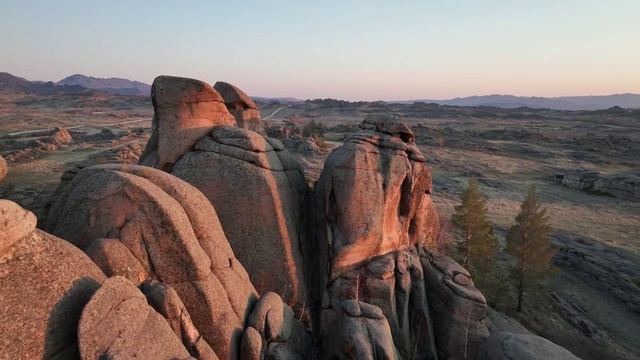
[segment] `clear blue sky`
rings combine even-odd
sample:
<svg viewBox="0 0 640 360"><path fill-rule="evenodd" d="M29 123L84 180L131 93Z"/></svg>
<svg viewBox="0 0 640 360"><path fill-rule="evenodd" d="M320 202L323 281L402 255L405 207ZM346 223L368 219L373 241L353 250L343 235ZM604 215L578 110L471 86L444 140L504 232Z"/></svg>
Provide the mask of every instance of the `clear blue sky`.
<svg viewBox="0 0 640 360"><path fill-rule="evenodd" d="M480 1L476 0L396 1L142 1L0 0L0 69L33 80L57 80L74 73L105 77L125 77L150 83L157 74L168 74L198 78L207 81L225 80L236 84L252 95L310 97L331 97L349 99L390 99L442 98L493 93L546 96L640 92L640 0L542 0Z"/></svg>

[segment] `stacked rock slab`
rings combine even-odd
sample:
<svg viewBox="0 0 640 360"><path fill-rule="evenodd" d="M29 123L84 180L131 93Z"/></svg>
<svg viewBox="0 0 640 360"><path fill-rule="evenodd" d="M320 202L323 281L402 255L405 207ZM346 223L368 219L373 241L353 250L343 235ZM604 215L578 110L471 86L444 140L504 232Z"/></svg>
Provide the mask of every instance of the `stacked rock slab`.
<svg viewBox="0 0 640 360"><path fill-rule="evenodd" d="M193 79L168 76L158 76L152 84L151 94L154 111L152 134L148 144L140 159L141 164L167 170L177 161L180 156L188 150L203 136L215 126L220 125L232 125L236 123L235 118L229 113L221 95L205 82Z"/></svg>
<svg viewBox="0 0 640 360"><path fill-rule="evenodd" d="M229 126L221 126L215 128L195 145L194 150L186 153L174 165L172 174L195 186L209 199L216 209L227 237L238 258L247 270L253 283L260 292L273 291L282 295L288 304L305 303L302 255L300 246L301 224L301 204L308 187L299 163L287 152L278 140L264 137L250 130Z"/></svg>
<svg viewBox="0 0 640 360"><path fill-rule="evenodd" d="M265 127L257 107L253 100L241 90L233 85L222 81L215 83L214 88L223 98L224 102L231 114L235 117L238 127L248 129L264 135L265 133Z"/></svg>
<svg viewBox="0 0 640 360"><path fill-rule="evenodd" d="M35 216L14 203L6 200L0 200L0 351L3 358L24 359L73 358L78 356L76 329L83 308L106 277L95 264L80 250L63 240L37 229Z"/></svg>
<svg viewBox="0 0 640 360"><path fill-rule="evenodd" d="M155 169L134 165L106 165L86 168L80 171L60 195L52 207L49 222L50 230L81 248L86 249L108 275L124 275L136 284L149 279L158 280L174 288L187 309L197 329L220 358L236 359L244 322L257 296L242 265L236 260L222 230L214 209L206 198L195 188L175 177ZM142 270L133 272L122 272L121 267Z"/></svg>

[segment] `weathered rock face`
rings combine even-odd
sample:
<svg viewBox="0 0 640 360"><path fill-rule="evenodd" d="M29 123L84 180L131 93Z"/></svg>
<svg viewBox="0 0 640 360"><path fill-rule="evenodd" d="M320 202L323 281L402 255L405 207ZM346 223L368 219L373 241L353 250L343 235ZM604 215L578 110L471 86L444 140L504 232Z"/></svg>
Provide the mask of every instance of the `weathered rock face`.
<svg viewBox="0 0 640 360"><path fill-rule="evenodd" d="M334 319L340 311L341 304L352 299L357 299L363 303L375 305L386 318L387 326L390 330L397 349L402 358L435 359L435 346L433 330L423 271L419 255L413 250L399 250L373 258L364 266L346 272L332 282L323 296L326 302L322 304L321 323L323 327L321 331L322 337L331 337Z"/></svg>
<svg viewBox="0 0 640 360"><path fill-rule="evenodd" d="M426 217L423 204L429 201L431 189L431 178L430 169L424 165L424 158L413 142L413 135L407 127L396 119L375 117L367 119L361 124L362 130L348 138L343 145L332 152L327 159L315 191L316 228L321 262L320 268L329 267L329 272L324 282L335 279L345 272L361 265L371 257L382 255L405 246L424 243L426 236L423 230Z"/></svg>
<svg viewBox="0 0 640 360"><path fill-rule="evenodd" d="M223 97L209 85L199 80L167 76L159 76L153 81L151 95L154 108L153 131L146 148L140 159L140 164L163 169L168 169L203 136L209 132L216 125L234 125L236 121L226 108Z"/></svg>
<svg viewBox="0 0 640 360"><path fill-rule="evenodd" d="M147 279L158 280L174 288L188 310L197 329L221 358L236 359L244 321L257 295L242 265L236 260L223 232L215 211L207 199L192 186L171 175L155 169L132 165L107 165L82 169L64 188L52 208L48 225L52 231L89 252L106 273L124 275L137 282ZM129 269L141 269L132 273L120 272L125 263Z"/></svg>
<svg viewBox="0 0 640 360"><path fill-rule="evenodd" d="M261 119L260 113L252 99L241 90L233 85L225 82L218 82L214 85L214 89L223 97L224 102L231 114L235 117L238 127L248 129L264 135L265 133L265 126Z"/></svg>
<svg viewBox="0 0 640 360"><path fill-rule="evenodd" d="M273 291L282 295L288 304L303 303L305 299L302 256L300 247L301 225L301 204L308 187L300 166L283 147L278 140L266 138L253 131L229 126L216 127L195 145L194 150L183 155L173 168L172 174L195 186L211 201L217 211L225 233L235 253L250 275L252 282L260 292Z"/></svg>
<svg viewBox="0 0 640 360"><path fill-rule="evenodd" d="M78 356L76 327L83 308L106 277L91 260L81 251L69 243L35 228L36 222L35 216L14 203L6 200L0 200L0 351L3 357L15 359L60 358L73 358Z"/></svg>
<svg viewBox="0 0 640 360"><path fill-rule="evenodd" d="M134 284L122 277L116 276L105 280L102 286L98 289L84 308L78 327L78 345L81 358L87 360L110 359L191 359L190 355L164 318L149 306L145 297Z"/></svg>
<svg viewBox="0 0 640 360"><path fill-rule="evenodd" d="M4 181L5 177L6 178L8 171L8 167L5 159L0 155L0 182Z"/></svg>
<svg viewBox="0 0 640 360"><path fill-rule="evenodd" d="M383 312L377 306L355 300L345 300L340 306L338 317L333 323L330 331L332 335L327 337L323 346L323 353L325 358L336 359L357 359L384 360L401 359L394 346L391 330Z"/></svg>
<svg viewBox="0 0 640 360"><path fill-rule="evenodd" d="M477 360L510 360L514 359L521 360L575 360L580 359L567 350L541 337L529 334L518 334L506 332L499 332L493 334L482 346L479 351Z"/></svg>

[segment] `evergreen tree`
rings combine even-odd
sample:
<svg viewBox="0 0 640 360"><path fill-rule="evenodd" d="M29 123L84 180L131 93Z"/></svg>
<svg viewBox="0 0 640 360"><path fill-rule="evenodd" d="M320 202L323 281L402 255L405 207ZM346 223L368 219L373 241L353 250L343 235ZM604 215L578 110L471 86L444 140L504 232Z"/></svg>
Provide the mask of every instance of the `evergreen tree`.
<svg viewBox="0 0 640 360"><path fill-rule="evenodd" d="M462 204L455 207L455 213L453 216L453 223L462 233L463 241L458 244L458 248L462 254L462 260L463 266L467 267L471 266L480 275L487 272L494 259L497 243L492 224L488 221L488 211L485 202L480 193L478 182L474 178L470 178L468 182L468 187L461 195Z"/></svg>
<svg viewBox="0 0 640 360"><path fill-rule="evenodd" d="M550 235L551 230L546 213L546 209L542 208L536 196L535 187L531 186L525 199L521 205L520 211L516 218L516 224L510 228L507 238L506 251L517 260L510 270L515 281L518 294L517 303L517 312L522 310L523 299L525 288L538 284L551 273L550 261L557 250L551 245Z"/></svg>

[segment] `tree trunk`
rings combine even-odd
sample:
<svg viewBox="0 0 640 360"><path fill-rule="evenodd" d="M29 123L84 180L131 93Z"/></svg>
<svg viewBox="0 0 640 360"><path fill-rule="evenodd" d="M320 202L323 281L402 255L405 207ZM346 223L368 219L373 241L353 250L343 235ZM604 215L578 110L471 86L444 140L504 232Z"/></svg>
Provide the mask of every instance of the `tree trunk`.
<svg viewBox="0 0 640 360"><path fill-rule="evenodd" d="M521 268L520 272L519 283L518 291L518 295L517 312L521 312L522 308L523 294L523 271Z"/></svg>

